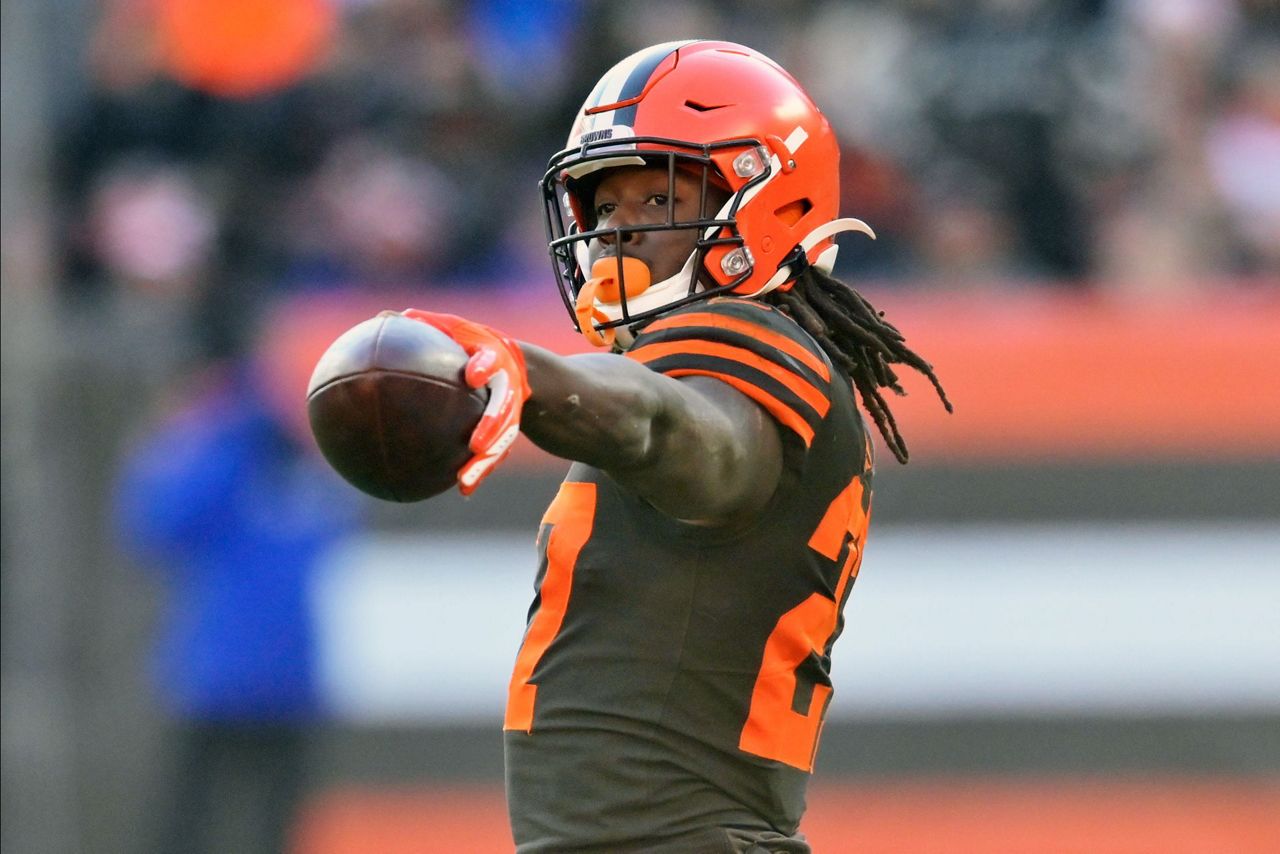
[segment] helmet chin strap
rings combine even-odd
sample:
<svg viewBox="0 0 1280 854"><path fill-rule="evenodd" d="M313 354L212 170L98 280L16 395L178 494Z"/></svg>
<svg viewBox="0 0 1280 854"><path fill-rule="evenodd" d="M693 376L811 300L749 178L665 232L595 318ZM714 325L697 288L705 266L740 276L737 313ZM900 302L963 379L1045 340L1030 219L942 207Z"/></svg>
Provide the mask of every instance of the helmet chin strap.
<svg viewBox="0 0 1280 854"><path fill-rule="evenodd" d="M594 346L610 346L615 344L624 349L632 344L633 336L625 326L612 327L604 330L596 330L592 324L591 319L607 322L622 319L622 302L610 302L599 299L595 288L591 287L592 279L580 293L578 305L579 324L583 334ZM693 264L697 254L695 251L689 258L682 269L674 275L648 287L634 297L628 295L627 304L629 313L637 313L660 307L687 295L689 278L693 273ZM584 309L584 299L589 303L590 317Z"/></svg>
<svg viewBox="0 0 1280 854"><path fill-rule="evenodd" d="M585 338L595 346L616 346L624 350L632 344L634 337L626 326L611 327L604 330L596 330L590 319L606 322L622 319L622 303L600 300L591 279L580 293L577 310L580 328ZM697 253L691 254L680 271L670 277L648 287L635 296L628 296L627 305L629 313L637 313L664 306L689 294L689 283ZM591 308L584 309L584 299ZM699 282L697 290L703 289Z"/></svg>
<svg viewBox="0 0 1280 854"><path fill-rule="evenodd" d="M634 314L657 308L688 294L688 286L697 252L689 256L680 271L662 281L652 284L641 293L635 296L628 296L627 303L628 313ZM597 299L595 307L610 320L619 320L622 316L622 302L608 302Z"/></svg>
<svg viewBox="0 0 1280 854"><path fill-rule="evenodd" d="M607 346L616 343L624 348L630 344L632 336L621 326L606 331L615 334L602 336L594 328L592 320L615 321L622 318L622 303L601 300L594 287L580 292L577 309L583 333L591 343L597 346ZM693 267L699 253L693 252L676 274L641 290L638 294L627 298L628 314L635 314L655 309L688 295L688 286L694 272ZM826 223L816 228L800 242L799 246L806 256L818 245L840 232L857 231L875 239L874 231L864 222L855 218L841 218ZM783 265L756 293L740 295L749 298L763 295L783 285L793 277L792 264ZM832 245L810 263L828 273L833 269L839 247ZM580 266L586 255L585 251L579 254ZM713 227L707 233L708 238L717 229ZM704 289L699 282L695 287L695 291Z"/></svg>

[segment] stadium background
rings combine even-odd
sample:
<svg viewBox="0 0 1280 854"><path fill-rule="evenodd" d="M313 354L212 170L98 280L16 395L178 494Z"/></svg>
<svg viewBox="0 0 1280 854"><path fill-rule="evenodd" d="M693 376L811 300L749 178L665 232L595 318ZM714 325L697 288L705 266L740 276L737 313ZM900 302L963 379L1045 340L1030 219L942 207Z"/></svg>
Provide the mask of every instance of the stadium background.
<svg viewBox="0 0 1280 854"><path fill-rule="evenodd" d="M384 305L451 308L566 352L578 348L547 274L535 181L593 79L632 48L692 34L742 40L792 69L833 119L843 143L843 211L873 223L880 240L844 243L838 274L859 284L936 366L958 409L943 417L920 386L894 407L914 455L906 469L882 452L871 541L835 655L836 685L805 827L820 851L1271 851L1280 837L1280 401L1280 16L1266 0L1038 0L655 3L359 0L262 4L184 0L14 2L3 4L3 849L10 851L140 851L164 768L162 722L145 666L165 590L115 548L109 501L122 452L192 378L253 346L261 326L284 373L300 377L335 332ZM296 851L422 851L424 834L454 851L504 850L499 721L505 685L532 586L532 533L564 467L527 446L472 499L369 507L370 525L316 571L312 592L328 717L317 729Z"/></svg>

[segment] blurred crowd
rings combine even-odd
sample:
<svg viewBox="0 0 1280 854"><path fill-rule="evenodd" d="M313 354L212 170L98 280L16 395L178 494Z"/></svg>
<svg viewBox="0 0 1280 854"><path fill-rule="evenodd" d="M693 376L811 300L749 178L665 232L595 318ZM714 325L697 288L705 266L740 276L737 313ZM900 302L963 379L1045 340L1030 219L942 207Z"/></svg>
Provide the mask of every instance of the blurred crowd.
<svg viewBox="0 0 1280 854"><path fill-rule="evenodd" d="M204 357L239 347L254 305L281 294L348 288L533 288L536 298L552 299L536 182L593 81L621 56L650 43L693 36L741 40L773 57L800 78L835 124L843 146L843 212L872 222L881 239L847 246L837 274L894 287L963 288L1017 285L1164 290L1255 278L1280 269L1280 8L1266 0L865 0L591 2L587 0L309 0L276 4L271 56L251 50L240 66L208 21L184 22L169 10L183 0L108 0L99 6L84 57L81 95L61 117L55 161L65 248L64 297L81 306L137 302L187 316L182 335Z"/></svg>

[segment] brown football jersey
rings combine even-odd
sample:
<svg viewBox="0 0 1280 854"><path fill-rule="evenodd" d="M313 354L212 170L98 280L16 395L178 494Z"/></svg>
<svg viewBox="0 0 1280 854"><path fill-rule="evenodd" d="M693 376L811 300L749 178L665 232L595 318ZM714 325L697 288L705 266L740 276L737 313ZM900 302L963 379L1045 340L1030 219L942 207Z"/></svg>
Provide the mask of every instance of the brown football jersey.
<svg viewBox="0 0 1280 854"><path fill-rule="evenodd" d="M695 375L718 378L750 397L776 420L784 442L782 482L764 512L742 524L711 528L682 523L658 511L597 468L575 463L546 513L538 538L541 561L526 634L512 676L504 725L509 809L519 852L628 849L720 827L796 832L826 708L831 698L830 654L843 626L842 608L858 571L870 513L872 468L870 444L847 377L835 367L815 341L784 313L758 302L725 297L667 315L647 325L626 355L672 378Z"/></svg>

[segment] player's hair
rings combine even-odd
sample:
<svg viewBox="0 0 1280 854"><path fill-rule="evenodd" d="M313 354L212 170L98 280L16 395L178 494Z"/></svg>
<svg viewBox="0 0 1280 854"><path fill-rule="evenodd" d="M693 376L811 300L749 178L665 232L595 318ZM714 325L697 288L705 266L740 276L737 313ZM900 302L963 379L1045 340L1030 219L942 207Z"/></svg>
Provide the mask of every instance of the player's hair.
<svg viewBox="0 0 1280 854"><path fill-rule="evenodd" d="M926 375L949 413L953 408L931 365L905 345L905 336L864 297L850 286L811 265L803 271L789 290L771 292L764 299L789 315L816 340L833 361L847 373L860 395L862 402L897 460L905 465L909 458L908 449L881 390L887 387L902 397L905 393L891 364L904 364Z"/></svg>

